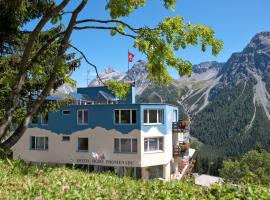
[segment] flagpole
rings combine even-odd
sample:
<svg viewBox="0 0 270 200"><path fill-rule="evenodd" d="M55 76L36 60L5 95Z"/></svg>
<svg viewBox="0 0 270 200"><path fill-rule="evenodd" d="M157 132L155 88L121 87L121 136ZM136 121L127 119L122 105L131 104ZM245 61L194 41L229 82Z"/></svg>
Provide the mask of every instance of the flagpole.
<svg viewBox="0 0 270 200"><path fill-rule="evenodd" d="M128 60L127 58L128 62L128 80L129 78L129 48L128 51Z"/></svg>

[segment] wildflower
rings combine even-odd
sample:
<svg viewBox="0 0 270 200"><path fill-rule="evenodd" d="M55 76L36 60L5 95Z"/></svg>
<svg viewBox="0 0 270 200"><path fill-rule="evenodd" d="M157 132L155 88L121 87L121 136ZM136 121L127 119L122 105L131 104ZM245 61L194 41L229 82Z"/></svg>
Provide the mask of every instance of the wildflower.
<svg viewBox="0 0 270 200"><path fill-rule="evenodd" d="M62 187L63 191L67 191L71 188L67 185L65 185Z"/></svg>
<svg viewBox="0 0 270 200"><path fill-rule="evenodd" d="M38 196L34 199L37 200L43 200L43 197L42 196Z"/></svg>
<svg viewBox="0 0 270 200"><path fill-rule="evenodd" d="M80 188L81 187L79 183L78 182L75 186L77 187L75 188Z"/></svg>
<svg viewBox="0 0 270 200"><path fill-rule="evenodd" d="M45 178L45 179L42 180L42 182L45 186L46 185L49 183L49 180Z"/></svg>

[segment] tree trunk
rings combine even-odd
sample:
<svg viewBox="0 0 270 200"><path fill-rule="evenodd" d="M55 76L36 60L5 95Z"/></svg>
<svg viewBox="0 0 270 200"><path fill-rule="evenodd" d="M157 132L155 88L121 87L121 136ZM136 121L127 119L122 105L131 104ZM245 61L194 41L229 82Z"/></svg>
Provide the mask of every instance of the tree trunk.
<svg viewBox="0 0 270 200"><path fill-rule="evenodd" d="M49 21L53 14L58 13L68 4L69 0L63 0L56 8L52 10L50 9L41 19L33 31L30 35L20 62L18 76L10 94L8 100L5 114L1 122L0 123L0 138L6 133L11 122L13 117L13 115L19 102L20 93L25 82L25 75L28 70L29 70L30 66L28 63L29 57L30 55L35 41L39 35L40 32L47 22Z"/></svg>
<svg viewBox="0 0 270 200"><path fill-rule="evenodd" d="M53 86L57 80L58 75L54 72L51 77L48 81L44 89L41 94L39 99L36 100L34 105L32 109L31 108L25 117L22 122L12 135L5 141L4 142L1 146L8 149L12 147L21 137L24 133L28 127L31 120L34 114L38 111L40 107L44 102L46 98L49 94L53 87ZM78 15L87 3L87 0L82 0L82 1L78 7L76 8L72 14L69 24L65 32L64 37L58 50L58 52L57 57L62 58L68 46L68 43L74 26L75 26ZM60 66L55 66L58 67L62 67Z"/></svg>
<svg viewBox="0 0 270 200"><path fill-rule="evenodd" d="M26 115L21 123L17 128L13 134L5 141L0 146L6 149L10 149L13 145L17 143L17 142L21 137L24 133L28 127L31 121L34 114L37 113L41 105L43 104L50 92L53 87L54 84L57 79L57 76L52 76L47 83L45 88L40 96L40 98L35 101L35 103L32 108L28 109L28 111Z"/></svg>

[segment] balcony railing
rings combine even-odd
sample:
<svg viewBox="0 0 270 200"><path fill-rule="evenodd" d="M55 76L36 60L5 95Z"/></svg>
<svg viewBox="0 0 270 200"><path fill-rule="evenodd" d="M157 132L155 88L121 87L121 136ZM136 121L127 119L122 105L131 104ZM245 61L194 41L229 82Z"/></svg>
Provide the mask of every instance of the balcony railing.
<svg viewBox="0 0 270 200"><path fill-rule="evenodd" d="M186 166L190 164L188 159L186 160L181 160L178 166L178 169L180 173L186 172L184 170Z"/></svg>
<svg viewBox="0 0 270 200"><path fill-rule="evenodd" d="M189 144L181 144L173 146L173 156L183 156L181 157L185 156L188 156L189 154Z"/></svg>
<svg viewBox="0 0 270 200"><path fill-rule="evenodd" d="M189 132L183 132L185 133L181 133L180 132L179 143L183 144L184 143L189 143L190 137L190 136Z"/></svg>
<svg viewBox="0 0 270 200"><path fill-rule="evenodd" d="M182 133L189 132L189 124L186 124L188 123L181 121L177 121L179 122L173 122L172 125L172 129L173 133L177 133L184 132Z"/></svg>

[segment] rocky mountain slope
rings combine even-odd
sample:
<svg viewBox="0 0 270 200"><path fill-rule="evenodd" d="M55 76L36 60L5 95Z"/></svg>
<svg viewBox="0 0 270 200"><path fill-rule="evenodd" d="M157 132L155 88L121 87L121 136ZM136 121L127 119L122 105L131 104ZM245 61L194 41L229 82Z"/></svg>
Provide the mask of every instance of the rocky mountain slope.
<svg viewBox="0 0 270 200"><path fill-rule="evenodd" d="M193 72L190 78L185 77L181 77L180 79L176 81L176 87L180 89L184 87L185 93L179 98L178 102L184 109L186 113L191 117L191 116L195 115L206 107L209 103L209 95L211 90L219 81L221 77L220 72L225 63L211 62L205 62L200 64L193 66Z"/></svg>
<svg viewBox="0 0 270 200"><path fill-rule="evenodd" d="M101 79L104 81L109 80L128 81L135 81L136 83L136 94L139 95L143 92L146 87L150 84L150 81L148 77L148 73L146 69L146 62L141 60L139 60L125 73L117 71L111 68L106 68L105 71L99 74ZM101 85L100 81L96 79L95 79L90 82L89 86L94 86Z"/></svg>
<svg viewBox="0 0 270 200"><path fill-rule="evenodd" d="M245 152L256 145L256 143L261 143L265 149L270 150L270 66L270 32L262 32L255 35L242 52L234 53L226 63L208 62L193 66L193 75L189 78L185 77L175 80L174 84L167 88L160 88L159 86L151 85L140 96L139 101L143 102L151 92L156 91L163 97L165 101L179 105L182 112L181 116L192 118L191 134L201 140L204 144L212 146L221 150L226 154L230 156L234 156Z"/></svg>
<svg viewBox="0 0 270 200"><path fill-rule="evenodd" d="M71 87L69 84L65 84L61 85L60 87L58 87L56 92L60 93L67 94L71 93L76 92L76 88Z"/></svg>
<svg viewBox="0 0 270 200"><path fill-rule="evenodd" d="M117 71L110 67L108 67L103 71L105 72L99 73L99 75L102 81L111 80L116 80L120 81L121 80L125 77L125 73ZM97 79L95 79L90 82L89 86L98 86L103 84Z"/></svg>
<svg viewBox="0 0 270 200"><path fill-rule="evenodd" d="M195 115L206 107L209 103L209 95L212 88L217 85L222 76L221 77L220 73L225 63L220 63L213 61L211 62L206 62L193 66L193 72L190 78L185 76L181 77L177 80L174 80L173 84L166 88L153 84L150 84L138 98L138 102L142 102L154 91L155 91L162 96L164 101L173 104L178 105L181 110L181 116L187 117L191 117Z"/></svg>
<svg viewBox="0 0 270 200"><path fill-rule="evenodd" d="M236 155L244 152L254 147L257 143L261 143L266 149L270 150L270 94L270 80L269 76L270 68L270 32L263 32L255 35L242 52L232 54L230 58L225 64L220 73L220 80L211 91L208 99L210 103L204 110L194 117L194 122L192 128L192 133L202 141L206 143L223 149L229 155Z"/></svg>

